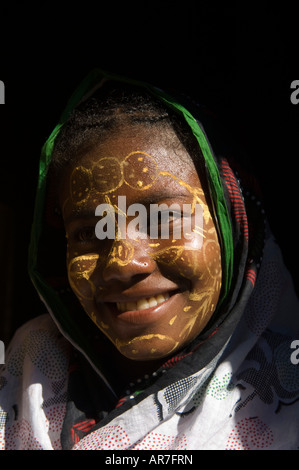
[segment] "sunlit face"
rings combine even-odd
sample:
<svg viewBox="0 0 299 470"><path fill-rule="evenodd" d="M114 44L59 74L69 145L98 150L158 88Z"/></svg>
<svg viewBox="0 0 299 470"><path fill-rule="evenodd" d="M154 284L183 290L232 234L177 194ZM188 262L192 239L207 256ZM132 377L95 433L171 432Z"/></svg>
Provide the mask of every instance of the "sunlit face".
<svg viewBox="0 0 299 470"><path fill-rule="evenodd" d="M215 228L198 175L187 153L171 130L166 141L163 131L137 126L115 133L82 157L68 172L61 197L68 246L67 255L68 276L71 287L88 316L125 357L136 360L151 360L166 357L182 348L201 332L214 312L219 296L221 284L221 262L220 249ZM141 204L149 210L152 204L175 204L182 208L184 203L193 208L200 203L202 210L202 226L196 225L195 212L191 213L192 223L190 233L183 233L180 238L172 236L179 217L175 214L169 225L169 237L161 239L159 230L157 238L151 238L149 232L144 237L132 229L132 215L123 214L123 207L118 207L119 196L125 196L127 207L135 203ZM96 237L95 228L100 219L95 213L96 207L105 203L114 208L115 215L122 213L124 225L120 228L116 221L115 238L101 240ZM126 227L125 239L121 232Z"/></svg>

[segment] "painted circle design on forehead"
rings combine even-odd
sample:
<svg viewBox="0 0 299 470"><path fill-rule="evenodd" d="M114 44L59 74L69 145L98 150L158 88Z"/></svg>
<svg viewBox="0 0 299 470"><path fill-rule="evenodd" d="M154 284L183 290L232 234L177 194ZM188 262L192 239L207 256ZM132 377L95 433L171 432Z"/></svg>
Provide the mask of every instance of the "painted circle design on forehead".
<svg viewBox="0 0 299 470"><path fill-rule="evenodd" d="M71 173L70 184L70 189L71 199L74 204L80 205L86 202L90 195L92 190L96 190L96 194L108 194L118 189L124 183L133 189L140 190L145 190L151 187L158 175L158 168L156 160L147 153L140 151L134 151L127 155L121 162L115 157L103 157L93 164L91 169L81 166L75 167Z"/></svg>
<svg viewBox="0 0 299 470"><path fill-rule="evenodd" d="M158 175L158 169L156 161L153 157L146 153L140 151L136 151L131 153L126 156L123 162L124 177L125 183L133 189L140 190L146 190L153 184L156 179Z"/></svg>
<svg viewBox="0 0 299 470"><path fill-rule="evenodd" d="M92 170L93 179L96 186L102 189L96 191L100 194L106 194L111 192L117 189L122 185L124 180L122 167L120 163L117 158L111 157L103 157L93 165Z"/></svg>
<svg viewBox="0 0 299 470"><path fill-rule="evenodd" d="M71 198L74 204L79 205L84 203L88 199L91 185L91 180L92 174L90 170L82 166L74 168L71 175L70 182L70 190Z"/></svg>

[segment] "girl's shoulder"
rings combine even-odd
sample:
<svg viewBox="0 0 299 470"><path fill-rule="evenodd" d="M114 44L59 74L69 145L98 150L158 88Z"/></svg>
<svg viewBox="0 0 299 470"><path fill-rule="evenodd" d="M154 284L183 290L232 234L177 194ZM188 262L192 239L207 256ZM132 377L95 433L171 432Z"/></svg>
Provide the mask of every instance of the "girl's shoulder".
<svg viewBox="0 0 299 470"><path fill-rule="evenodd" d="M65 411L68 376L70 345L57 328L49 314L45 314L28 321L16 331L5 353L5 363L1 366L0 375L0 449L50 449L59 447L60 443L59 436Z"/></svg>

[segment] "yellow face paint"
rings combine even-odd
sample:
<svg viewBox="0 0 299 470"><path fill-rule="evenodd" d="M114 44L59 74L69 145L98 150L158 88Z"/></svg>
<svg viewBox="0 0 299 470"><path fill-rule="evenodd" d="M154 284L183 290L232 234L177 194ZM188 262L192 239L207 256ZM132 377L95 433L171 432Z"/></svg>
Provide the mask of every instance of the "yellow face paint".
<svg viewBox="0 0 299 470"><path fill-rule="evenodd" d="M132 143L139 141L135 148L142 148L140 137L133 134L130 138L114 137L100 147L100 155L85 156L70 174L69 191L65 193L63 212L66 220L72 212L88 211L92 213L99 204L108 202L117 214L122 214L117 202L119 196L126 196L128 204L157 198L163 200L163 193L167 201L171 197L174 202L180 201L177 195L182 193L187 203L191 205L191 217L195 212L195 205L200 203L202 210L203 226L193 225L188 238L150 239L130 238L122 239L122 228L116 225L115 239L106 241L94 240L85 244L75 241L72 232L68 239L68 273L70 285L94 323L110 340L122 354L135 360L143 360L167 356L185 345L199 333L212 315L218 300L221 284L221 266L220 249L213 220L196 172L186 174L183 179L176 171L177 165L170 168L166 151L158 138L155 142L155 152L144 150L132 150ZM161 290L178 292L163 305L163 315L158 314L162 307L157 308L157 316L141 311L129 320L121 320L125 317L117 310L116 304L119 298L137 299L155 296L155 289L158 294ZM147 137L142 142L152 142L152 135L144 131ZM123 213L125 224L129 224L129 217Z"/></svg>
<svg viewBox="0 0 299 470"><path fill-rule="evenodd" d="M177 346L179 343L169 336L158 334L150 334L146 335L142 335L134 337L131 341L122 341L116 338L115 344L117 348L121 353L125 351L127 355L131 354L142 357L145 352L145 348L147 355L149 352L151 360L153 358L159 349L151 347L152 342L159 343L161 342L166 343L167 351L167 355L171 353Z"/></svg>
<svg viewBox="0 0 299 470"><path fill-rule="evenodd" d="M73 290L80 299L92 299L95 293L96 288L94 284L91 279L93 273L96 267L99 257L96 253L92 255L87 255L77 256L71 260L68 266L68 271L69 281L71 286Z"/></svg>

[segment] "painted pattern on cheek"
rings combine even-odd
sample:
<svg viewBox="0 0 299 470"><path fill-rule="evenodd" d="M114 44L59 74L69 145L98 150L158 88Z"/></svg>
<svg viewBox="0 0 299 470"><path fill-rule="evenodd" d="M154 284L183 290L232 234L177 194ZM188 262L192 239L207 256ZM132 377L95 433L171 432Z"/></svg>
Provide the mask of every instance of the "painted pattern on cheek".
<svg viewBox="0 0 299 470"><path fill-rule="evenodd" d="M190 291L188 301L182 312L184 315L185 323L179 334L178 338L182 341L191 336L193 329L198 325L204 325L214 311L217 303L221 285L221 270L220 255L218 251L218 257L212 260L209 257L203 264L202 260L203 256L200 258L195 250L184 250L184 247L174 247L175 255L172 257L171 250L164 249L161 260L159 254L155 254L154 258L158 263L167 264L168 266L173 265L174 271L179 272L181 276L189 280L197 279L196 287ZM169 322L170 328L177 320L178 316L176 315ZM209 265L213 265L214 271L210 274L209 269Z"/></svg>
<svg viewBox="0 0 299 470"><path fill-rule="evenodd" d="M196 285L189 294L189 300L187 304L183 309L185 320L185 324L179 334L180 341L183 341L192 335L192 331L200 324L204 325L213 313L217 304L221 286L221 255L216 232L208 206L202 199L203 193L201 189L191 187L180 180L180 184L185 185L193 196L193 208L195 203L201 204L203 211L203 215L204 227L195 227L192 231L195 237L200 235L204 241L200 250L179 243L172 246L168 246L154 252L151 255L156 262L170 266L183 277L190 280L197 280ZM178 316L174 316L169 323L170 326L174 325ZM167 177L171 175L167 171Z"/></svg>
<svg viewBox="0 0 299 470"><path fill-rule="evenodd" d="M71 286L73 290L80 299L90 300L93 299L95 292L95 284L91 281L91 277L97 265L99 258L99 254L90 254L88 255L83 255L73 258L70 262L68 266L68 271L69 281Z"/></svg>

